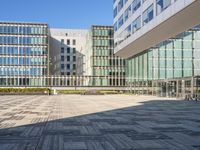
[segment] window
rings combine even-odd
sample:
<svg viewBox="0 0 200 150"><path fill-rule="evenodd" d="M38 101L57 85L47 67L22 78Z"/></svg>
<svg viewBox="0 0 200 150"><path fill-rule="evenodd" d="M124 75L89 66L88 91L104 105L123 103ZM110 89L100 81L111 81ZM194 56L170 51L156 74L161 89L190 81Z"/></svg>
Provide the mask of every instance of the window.
<svg viewBox="0 0 200 150"><path fill-rule="evenodd" d="M64 61L64 56L61 56L61 61Z"/></svg>
<svg viewBox="0 0 200 150"><path fill-rule="evenodd" d="M67 42L67 45L70 45L70 40L68 38Z"/></svg>
<svg viewBox="0 0 200 150"><path fill-rule="evenodd" d="M64 47L61 48L61 52L63 55L64 51Z"/></svg>
<svg viewBox="0 0 200 150"><path fill-rule="evenodd" d="M70 48L68 46L67 51L68 55L70 52Z"/></svg>
<svg viewBox="0 0 200 150"><path fill-rule="evenodd" d="M114 11L113 9L114 19L117 15L117 7L115 7Z"/></svg>
<svg viewBox="0 0 200 150"><path fill-rule="evenodd" d="M153 3L151 6L146 9L143 13L143 25L147 24L149 22L153 19Z"/></svg>
<svg viewBox="0 0 200 150"><path fill-rule="evenodd" d="M70 75L70 72L67 72L67 75Z"/></svg>
<svg viewBox="0 0 200 150"><path fill-rule="evenodd" d="M76 64L73 64L73 70L77 69L76 68Z"/></svg>
<svg viewBox="0 0 200 150"><path fill-rule="evenodd" d="M67 64L67 70L70 70L70 64Z"/></svg>
<svg viewBox="0 0 200 150"><path fill-rule="evenodd" d="M120 28L123 24L124 23L123 19L123 15L122 14L118 21L118 28Z"/></svg>
<svg viewBox="0 0 200 150"><path fill-rule="evenodd" d="M114 25L114 31L117 31L118 29L117 24L118 26L118 22L117 21Z"/></svg>
<svg viewBox="0 0 200 150"><path fill-rule="evenodd" d="M128 21L128 19L131 15L131 5L126 9L124 17L124 23L127 19Z"/></svg>
<svg viewBox="0 0 200 150"><path fill-rule="evenodd" d="M76 40L74 38L73 42L73 45L76 45Z"/></svg>
<svg viewBox="0 0 200 150"><path fill-rule="evenodd" d="M76 48L73 48L73 52L75 55L76 52Z"/></svg>
<svg viewBox="0 0 200 150"><path fill-rule="evenodd" d="M0 33L3 33L3 26L0 26Z"/></svg>
<svg viewBox="0 0 200 150"><path fill-rule="evenodd" d="M137 12L137 10L141 5L141 0L134 0L132 4L132 12L133 14L136 10Z"/></svg>
<svg viewBox="0 0 200 150"><path fill-rule="evenodd" d="M171 4L171 0L157 0L156 3L156 10L157 16L159 14L164 10Z"/></svg>
<svg viewBox="0 0 200 150"><path fill-rule="evenodd" d="M76 56L73 56L73 60L75 63L76 60Z"/></svg>
<svg viewBox="0 0 200 150"><path fill-rule="evenodd" d="M61 43L63 46L64 43L64 39L61 39Z"/></svg>
<svg viewBox="0 0 200 150"><path fill-rule="evenodd" d="M129 25L125 30L125 38L126 38L130 37L131 33L131 25Z"/></svg>
<svg viewBox="0 0 200 150"><path fill-rule="evenodd" d="M118 12L122 9L123 5L123 0L120 0L118 4Z"/></svg>
<svg viewBox="0 0 200 150"><path fill-rule="evenodd" d="M134 20L132 24L132 33L134 33L141 28L141 16L140 16Z"/></svg>
<svg viewBox="0 0 200 150"><path fill-rule="evenodd" d="M61 69L64 70L64 64L61 64Z"/></svg>
<svg viewBox="0 0 200 150"><path fill-rule="evenodd" d="M67 61L70 61L70 56L67 56Z"/></svg>

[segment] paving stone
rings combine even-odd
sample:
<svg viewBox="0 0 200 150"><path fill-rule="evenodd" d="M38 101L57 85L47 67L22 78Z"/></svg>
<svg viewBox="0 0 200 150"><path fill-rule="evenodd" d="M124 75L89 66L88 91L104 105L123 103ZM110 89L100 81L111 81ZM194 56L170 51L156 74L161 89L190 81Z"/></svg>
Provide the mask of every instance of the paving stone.
<svg viewBox="0 0 200 150"><path fill-rule="evenodd" d="M87 150L172 150L200 150L200 103L169 99L146 96L107 95L103 96L57 95L59 96L3 96L0 100L0 150Z"/></svg>

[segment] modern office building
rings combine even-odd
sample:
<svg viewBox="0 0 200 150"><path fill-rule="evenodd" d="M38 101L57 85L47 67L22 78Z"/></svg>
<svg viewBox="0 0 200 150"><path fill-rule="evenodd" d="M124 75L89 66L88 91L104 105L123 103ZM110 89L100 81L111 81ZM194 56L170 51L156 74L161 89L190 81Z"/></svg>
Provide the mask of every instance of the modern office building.
<svg viewBox="0 0 200 150"><path fill-rule="evenodd" d="M99 26L95 25L97 26L92 26L92 27L88 34L87 41L87 46L84 52L86 59L85 57L86 63L86 70L85 74L90 76L93 78L88 79L88 83L86 83L90 86L124 86L125 84L125 80L126 76L125 75L126 65L126 61L123 59L114 55L114 48L113 43L114 45L113 34L113 27L111 26Z"/></svg>
<svg viewBox="0 0 200 150"><path fill-rule="evenodd" d="M92 86L101 87L125 86L125 70L126 64L124 59L114 56L113 35L113 26L92 26L92 28L88 30L74 29L49 29L48 25L44 23L36 23L0 22L0 29L0 84L3 88L8 86L15 87L66 87L83 86L94 87Z"/></svg>
<svg viewBox="0 0 200 150"><path fill-rule="evenodd" d="M189 94L197 92L199 84L200 66L200 25L193 28L176 36L162 42L153 47L138 54L128 59L127 84L132 92L139 94L150 94L162 96L177 97L183 97L187 94Z"/></svg>
<svg viewBox="0 0 200 150"><path fill-rule="evenodd" d="M200 0L114 0L113 8L114 12L114 27L115 51L116 55L126 58L137 54L149 48L154 46L162 41L166 40L199 24L200 22L200 17L199 13L200 7Z"/></svg>
<svg viewBox="0 0 200 150"><path fill-rule="evenodd" d="M196 0L114 0L113 10L114 8L114 27L115 51L116 55L129 59L128 60L127 76L126 81L127 85L132 92L138 94L148 94L173 97L183 97L187 94L192 94L198 91L200 70L200 59L199 55L200 51L200 27L195 25L200 24L200 17L198 14L200 7L200 1Z"/></svg>
<svg viewBox="0 0 200 150"><path fill-rule="evenodd" d="M48 25L43 23L30 23L8 22L0 22L0 85L3 86L43 86L47 84L47 82L44 76L49 74L48 58L49 54L48 37Z"/></svg>

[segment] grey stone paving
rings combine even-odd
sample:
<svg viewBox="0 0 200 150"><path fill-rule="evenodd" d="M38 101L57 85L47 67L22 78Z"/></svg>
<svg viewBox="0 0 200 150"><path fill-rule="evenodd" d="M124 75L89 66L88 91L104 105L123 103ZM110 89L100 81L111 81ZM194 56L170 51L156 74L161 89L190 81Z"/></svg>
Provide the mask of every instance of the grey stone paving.
<svg viewBox="0 0 200 150"><path fill-rule="evenodd" d="M175 100L167 99L162 99L154 97L117 95L101 96L82 96L71 95L67 96L0 96L0 150L87 150L85 149L94 150L200 150L200 102Z"/></svg>

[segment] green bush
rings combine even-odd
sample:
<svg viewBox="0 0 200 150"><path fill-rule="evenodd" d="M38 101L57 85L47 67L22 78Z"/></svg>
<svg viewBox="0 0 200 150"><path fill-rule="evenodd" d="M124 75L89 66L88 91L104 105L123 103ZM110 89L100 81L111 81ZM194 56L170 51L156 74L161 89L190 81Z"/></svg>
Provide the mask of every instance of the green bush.
<svg viewBox="0 0 200 150"><path fill-rule="evenodd" d="M98 90L97 92L104 94L119 94L121 92L114 90Z"/></svg>
<svg viewBox="0 0 200 150"><path fill-rule="evenodd" d="M0 88L0 93L45 93L43 92L48 91L48 88Z"/></svg>
<svg viewBox="0 0 200 150"><path fill-rule="evenodd" d="M84 90L57 90L57 93L60 94L82 94L86 91Z"/></svg>

